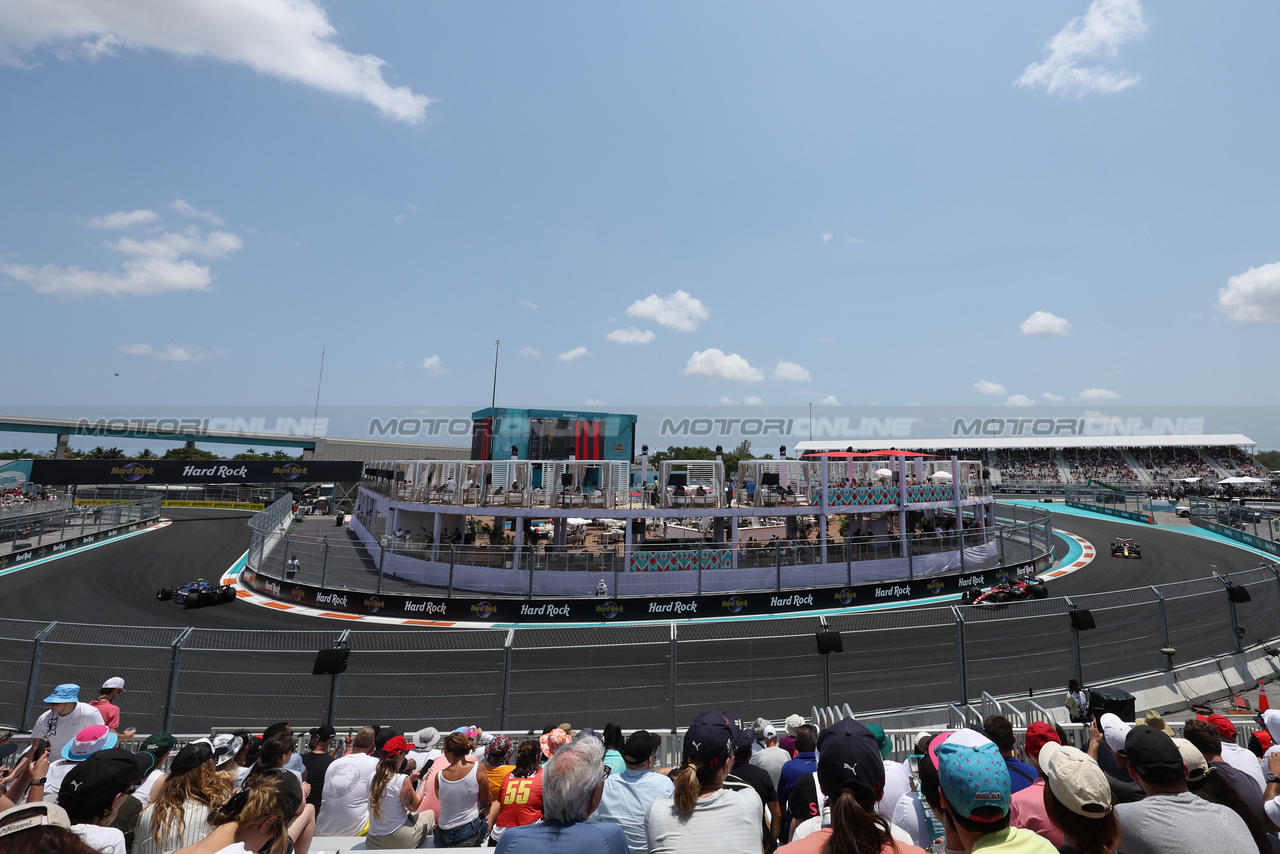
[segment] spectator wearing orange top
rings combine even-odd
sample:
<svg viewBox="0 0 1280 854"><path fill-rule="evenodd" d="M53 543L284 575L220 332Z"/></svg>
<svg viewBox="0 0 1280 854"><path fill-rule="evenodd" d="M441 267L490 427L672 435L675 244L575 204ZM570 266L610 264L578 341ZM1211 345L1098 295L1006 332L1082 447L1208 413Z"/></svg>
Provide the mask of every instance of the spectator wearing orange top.
<svg viewBox="0 0 1280 854"><path fill-rule="evenodd" d="M516 765L503 781L497 801L499 808L490 836L491 844L496 844L507 829L536 823L543 818L543 805L541 751L538 742L531 739L521 743L516 751Z"/></svg>

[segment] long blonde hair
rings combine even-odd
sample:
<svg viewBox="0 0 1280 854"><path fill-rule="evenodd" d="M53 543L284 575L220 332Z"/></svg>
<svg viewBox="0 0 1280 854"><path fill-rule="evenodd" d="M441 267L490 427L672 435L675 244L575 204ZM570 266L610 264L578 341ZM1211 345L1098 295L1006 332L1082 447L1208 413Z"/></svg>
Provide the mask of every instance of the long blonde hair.
<svg viewBox="0 0 1280 854"><path fill-rule="evenodd" d="M395 753L381 758L378 763L372 780L370 792L370 812L374 819L382 819L382 800L389 782L400 769L404 754Z"/></svg>
<svg viewBox="0 0 1280 854"><path fill-rule="evenodd" d="M150 836L160 851L163 838L181 838L185 832L185 803L190 802L202 803L212 810L222 805L231 795L232 785L224 776L216 771L216 759L211 759L186 772L167 776L157 783L151 799L153 806L152 823Z"/></svg>
<svg viewBox="0 0 1280 854"><path fill-rule="evenodd" d="M680 812L691 812L696 808L698 797L703 787L715 779L718 770L708 767L695 755L687 757L672 777L674 785L674 805Z"/></svg>
<svg viewBox="0 0 1280 854"><path fill-rule="evenodd" d="M287 814L280 798L280 784L275 776L262 775L209 814L209 823L215 827L234 822L239 828L262 823L274 818L280 819L267 854L286 854L290 843L288 835L289 826L292 816Z"/></svg>

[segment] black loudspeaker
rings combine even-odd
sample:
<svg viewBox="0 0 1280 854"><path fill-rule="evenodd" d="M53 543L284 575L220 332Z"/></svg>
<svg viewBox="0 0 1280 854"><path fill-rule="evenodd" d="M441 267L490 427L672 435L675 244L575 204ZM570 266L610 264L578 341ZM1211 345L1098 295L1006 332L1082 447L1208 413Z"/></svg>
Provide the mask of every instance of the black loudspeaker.
<svg viewBox="0 0 1280 854"><path fill-rule="evenodd" d="M1090 717L1097 717L1104 713L1113 713L1123 721L1133 722L1135 718L1135 698L1127 692L1114 686L1090 689Z"/></svg>
<svg viewBox="0 0 1280 854"><path fill-rule="evenodd" d="M1069 612L1072 628L1078 631L1092 630L1096 628L1096 623L1090 610L1086 609L1073 609Z"/></svg>
<svg viewBox="0 0 1280 854"><path fill-rule="evenodd" d="M821 630L815 633L818 653L825 655L832 653L843 653L842 633L831 630Z"/></svg>
<svg viewBox="0 0 1280 854"><path fill-rule="evenodd" d="M573 482L573 473L562 473L561 478L561 485L564 487L568 487L572 486Z"/></svg>
<svg viewBox="0 0 1280 854"><path fill-rule="evenodd" d="M344 648L323 649L318 651L313 668L313 675L335 675L343 673L347 668L350 649Z"/></svg>
<svg viewBox="0 0 1280 854"><path fill-rule="evenodd" d="M1251 595L1247 588L1233 585L1227 588L1228 600L1234 603L1245 603L1251 601Z"/></svg>

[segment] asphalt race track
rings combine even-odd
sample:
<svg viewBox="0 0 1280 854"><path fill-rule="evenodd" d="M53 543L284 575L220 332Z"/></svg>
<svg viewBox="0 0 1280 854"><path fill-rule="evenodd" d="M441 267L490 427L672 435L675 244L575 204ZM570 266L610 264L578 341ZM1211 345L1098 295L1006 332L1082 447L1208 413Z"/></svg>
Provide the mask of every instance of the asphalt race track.
<svg viewBox="0 0 1280 854"><path fill-rule="evenodd" d="M162 707L173 627L250 630L225 643L210 635L184 649L176 731L196 732L229 720L263 726L288 714L312 719L325 707L327 684L307 673L316 648L327 646L344 628L360 629L351 671L344 675L339 721L385 718L384 697L393 697L402 711L422 696L423 719L383 721L411 729L431 720L493 720L501 702L502 632L442 629L450 637L421 644L376 636L407 629L278 613L243 601L188 610L153 598L157 588L202 578L216 579L241 556L249 544L248 514L202 509L166 509L173 525L0 577L0 595L9 618L100 625L57 630L46 646L40 681L52 685L94 672L121 672L132 685L134 710ZM665 686L672 673L669 631L662 623L521 631L512 650L510 727L536 729L552 720L618 720L624 727L663 727L723 703L776 718L807 709L822 690L821 664L812 647L818 617L761 619L681 626L679 645L680 696L667 698ZM860 708L886 708L886 696L932 702L955 693L954 627L946 609L935 608L897 629L881 627L875 615L829 617L835 629L874 628L846 641L850 653L832 664L832 696ZM1213 563L1222 573L1257 567L1259 556L1195 536L1056 512L1053 524L1087 539L1100 551L1092 563L1074 574L1050 583L1050 596L1073 595L1204 577ZM1012 685L1055 685L1070 669L1070 653L1060 649L1010 659L1005 652L1021 640L1025 624L1015 620L970 625L970 687L1000 691ZM0 683L24 684L29 643L2 641L0 657L11 648L16 665L0 664ZM1111 559L1108 548L1112 535L1136 537L1143 547L1143 560ZM246 717L245 695L269 696L298 695L288 708L273 702L252 705L262 720ZM21 700L0 695L0 721L14 725L21 716ZM159 725L158 712L133 712L140 730ZM1028 509L1001 508L1001 516L1027 520ZM566 660L572 660L577 679L563 681ZM742 673L774 673L772 680L743 679ZM1089 639L1104 642L1110 637L1105 627ZM479 678L460 689L462 672ZM130 649L122 659L114 643Z"/></svg>
<svg viewBox="0 0 1280 854"><path fill-rule="evenodd" d="M195 626L205 628L267 629L334 629L334 621L294 614L282 615L242 602L191 609L153 599L156 589L202 578L214 580L240 557L249 545L248 514L195 508L167 508L164 514L174 522L168 527L0 577L0 599L6 602L8 616L24 619L140 626ZM1242 550L1187 534L1055 512L1052 524L1091 541L1099 552L1090 566L1049 584L1050 596L1070 596L1206 577L1212 564L1226 574L1261 565L1262 558ZM1142 560L1111 558L1108 544L1114 536L1132 537L1142 545ZM1028 509L1000 507L1000 517L1027 520ZM1057 557L1065 556L1067 546L1058 539ZM377 628L376 624L362 624L360 628Z"/></svg>

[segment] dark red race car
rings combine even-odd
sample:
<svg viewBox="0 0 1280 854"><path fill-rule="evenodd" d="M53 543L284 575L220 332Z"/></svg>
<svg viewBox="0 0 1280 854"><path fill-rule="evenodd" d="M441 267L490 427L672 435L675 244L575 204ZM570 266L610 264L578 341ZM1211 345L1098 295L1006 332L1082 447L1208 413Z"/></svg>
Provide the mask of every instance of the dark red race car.
<svg viewBox="0 0 1280 854"><path fill-rule="evenodd" d="M1046 598L1048 594L1047 587L1042 580L1019 580L1009 582L1003 582L977 594L968 600L971 605L1000 605L1018 601Z"/></svg>

